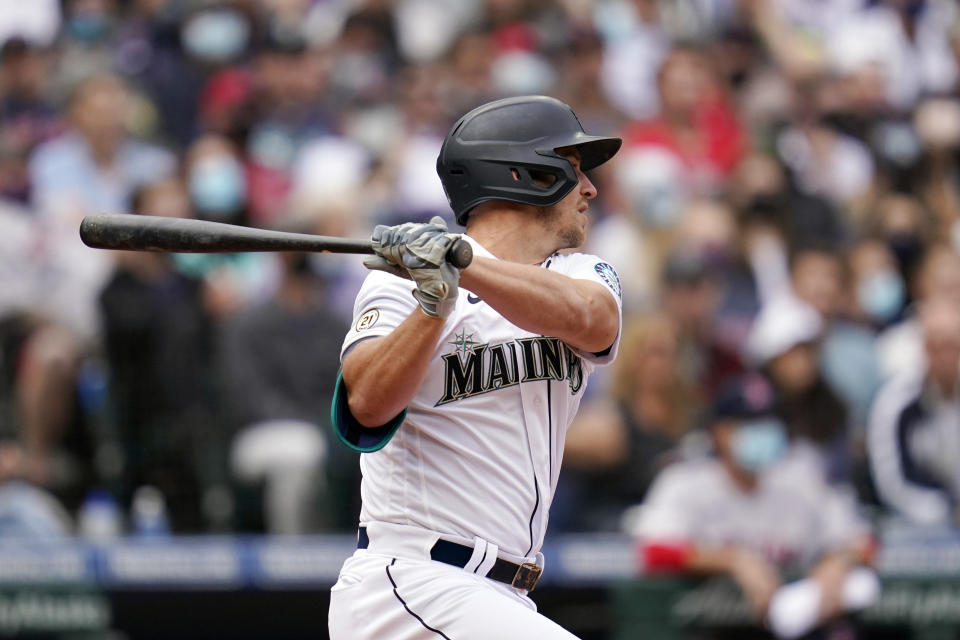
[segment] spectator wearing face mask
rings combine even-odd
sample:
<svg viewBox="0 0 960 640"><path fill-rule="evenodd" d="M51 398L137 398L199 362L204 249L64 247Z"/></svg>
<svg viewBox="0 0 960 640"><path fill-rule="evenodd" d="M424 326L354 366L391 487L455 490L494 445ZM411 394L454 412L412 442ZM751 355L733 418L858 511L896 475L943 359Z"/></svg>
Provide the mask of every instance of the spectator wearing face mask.
<svg viewBox="0 0 960 640"><path fill-rule="evenodd" d="M848 312L853 321L877 331L888 326L900 318L904 310L907 298L906 284L897 267L896 258L885 244L875 239L866 239L853 246L848 256L847 265L850 275L850 292Z"/></svg>
<svg viewBox="0 0 960 640"><path fill-rule="evenodd" d="M868 440L871 468L880 499L888 508L914 522L950 526L958 524L960 493L960 308L945 298L937 297L923 302L919 312L926 366L920 374L893 379L881 389L871 413Z"/></svg>
<svg viewBox="0 0 960 640"><path fill-rule="evenodd" d="M899 377L915 377L925 369L925 360L921 324L914 311L926 301L936 298L948 300L960 309L960 254L947 244L939 243L928 247L922 256L910 282L909 292L913 303L906 308L903 320L888 327L878 336L877 347L881 373L884 379Z"/></svg>
<svg viewBox="0 0 960 640"><path fill-rule="evenodd" d="M715 457L686 461L667 468L657 477L644 503L627 520L629 530L639 539L646 571L728 575L740 586L758 621L768 622L781 637L796 637L843 612L854 603L845 602L841 592L855 566L869 561L872 543L868 526L860 519L849 496L830 486L818 469L802 451L790 445L787 429L776 415L774 390L768 381L754 373L724 383L716 395L707 420ZM797 586L817 593L806 610L791 604L791 593ZM810 579L791 585L783 585L786 574L803 574Z"/></svg>
<svg viewBox="0 0 960 640"><path fill-rule="evenodd" d="M822 316L808 303L792 294L783 294L764 305L753 324L746 345L747 357L750 362L768 375L779 397L778 413L792 437L813 449L831 481L844 481L850 476L850 452L848 448L848 410L822 372L822 345L826 325Z"/></svg>
<svg viewBox="0 0 960 640"><path fill-rule="evenodd" d="M200 219L236 224L248 224L249 183L247 167L236 146L225 137L215 134L207 134L195 140L187 150L185 158L186 184L193 213ZM279 278L279 268L275 255L256 253L233 254L175 254L174 259L180 271L204 280L207 301L214 316L222 317L251 303L263 299L272 292Z"/></svg>
<svg viewBox="0 0 960 640"><path fill-rule="evenodd" d="M796 296L817 311L824 322L820 351L820 368L825 379L848 409L848 424L858 437L862 434L871 400L881 382L878 372L875 344L875 332L861 321L847 302L852 299L864 301L875 314L890 318L898 313L904 299L896 295L902 292L902 283L896 270L882 261L892 257L888 253L864 254L860 258L872 260L877 264L863 265L855 283L839 250L825 245L812 245L794 251L791 261L791 288Z"/></svg>
<svg viewBox="0 0 960 640"><path fill-rule="evenodd" d="M54 84L60 88L69 88L89 75L102 73L113 68L115 39L117 24L117 0L67 0L64 4L64 21L59 43L61 64L56 65Z"/></svg>

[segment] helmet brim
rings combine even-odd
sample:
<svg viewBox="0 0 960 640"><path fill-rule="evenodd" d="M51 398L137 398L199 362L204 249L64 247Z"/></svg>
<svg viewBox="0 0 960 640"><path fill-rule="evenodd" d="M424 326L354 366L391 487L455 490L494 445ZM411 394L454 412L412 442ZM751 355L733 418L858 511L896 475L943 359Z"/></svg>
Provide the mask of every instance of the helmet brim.
<svg viewBox="0 0 960 640"><path fill-rule="evenodd" d="M621 148L622 142L620 138L611 137L585 136L590 139L576 145L580 153L581 159L581 167L584 171L593 169L603 164L612 158Z"/></svg>
<svg viewBox="0 0 960 640"><path fill-rule="evenodd" d="M587 171L597 167L611 159L620 149L622 142L621 138L612 137L592 136L584 134L579 134L562 140L552 140L553 145L549 150L542 150L556 153L557 149L573 147L580 152L580 166L582 170Z"/></svg>

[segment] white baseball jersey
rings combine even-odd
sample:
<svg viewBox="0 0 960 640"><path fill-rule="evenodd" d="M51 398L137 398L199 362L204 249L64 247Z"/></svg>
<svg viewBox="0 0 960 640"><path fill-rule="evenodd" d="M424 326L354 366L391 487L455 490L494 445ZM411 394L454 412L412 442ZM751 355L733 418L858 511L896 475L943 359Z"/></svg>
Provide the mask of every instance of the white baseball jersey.
<svg viewBox="0 0 960 640"><path fill-rule="evenodd" d="M823 553L847 547L870 530L858 514L853 497L826 483L812 454L796 444L788 457L761 474L755 492L745 492L736 485L720 459L710 458L685 461L666 468L653 483L632 532L649 542L663 541L722 546L733 544L750 547L782 567L807 567Z"/></svg>
<svg viewBox="0 0 960 640"><path fill-rule="evenodd" d="M455 311L446 319L442 337L436 345L424 382L409 405L402 425L381 449L361 454L362 492L361 524L384 522L415 526L472 544L475 536L498 545L506 554L530 557L540 550L547 524L548 510L557 483L566 431L576 412L592 370L615 359L619 338L602 354L583 353L550 336L540 336L513 325L477 296L461 288ZM356 299L353 324L344 342L342 355L359 340L388 334L416 308L412 282L381 272L370 273ZM540 266L574 278L598 282L609 290L620 310L620 284L614 268L596 256L582 254L554 254ZM469 237L475 256L495 257ZM389 428L376 436L389 438Z"/></svg>

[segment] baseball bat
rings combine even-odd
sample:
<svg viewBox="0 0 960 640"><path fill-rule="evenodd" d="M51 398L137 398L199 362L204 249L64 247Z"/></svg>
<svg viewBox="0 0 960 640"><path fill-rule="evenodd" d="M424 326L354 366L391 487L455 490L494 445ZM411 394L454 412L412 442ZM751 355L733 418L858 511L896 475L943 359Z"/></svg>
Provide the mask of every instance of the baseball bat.
<svg viewBox="0 0 960 640"><path fill-rule="evenodd" d="M127 214L100 214L85 217L80 224L80 238L91 248L165 252L202 253L291 251L370 254L374 252L370 241L299 233L283 232L202 220ZM472 261L472 247L464 239L457 239L447 252L446 259L451 265L463 269Z"/></svg>

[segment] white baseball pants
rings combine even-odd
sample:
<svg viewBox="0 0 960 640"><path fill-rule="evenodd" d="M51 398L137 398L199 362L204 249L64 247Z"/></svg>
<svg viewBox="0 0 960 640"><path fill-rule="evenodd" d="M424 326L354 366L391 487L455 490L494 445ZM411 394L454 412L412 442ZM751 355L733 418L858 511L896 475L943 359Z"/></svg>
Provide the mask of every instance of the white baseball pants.
<svg viewBox="0 0 960 640"><path fill-rule="evenodd" d="M575 636L536 612L536 606L523 591L463 569L429 559L429 545L419 550L406 539L401 544L377 543L371 535L371 548L358 550L345 561L336 584L332 587L328 623L331 640L554 640L578 640Z"/></svg>

